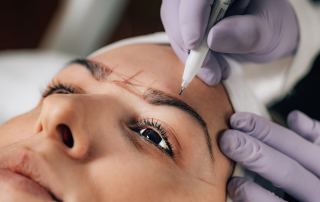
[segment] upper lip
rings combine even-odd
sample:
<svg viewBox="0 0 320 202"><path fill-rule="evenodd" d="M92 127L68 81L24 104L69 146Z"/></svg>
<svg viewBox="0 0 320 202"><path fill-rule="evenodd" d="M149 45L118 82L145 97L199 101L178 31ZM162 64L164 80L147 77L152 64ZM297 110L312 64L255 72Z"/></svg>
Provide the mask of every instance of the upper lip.
<svg viewBox="0 0 320 202"><path fill-rule="evenodd" d="M27 148L23 148L12 151L10 151L0 155L0 169L7 169L11 171L24 176L30 179L44 188L51 196L54 201L62 202L61 198L58 194L57 190L46 180L47 173L45 173L45 168L44 163L40 156L31 150Z"/></svg>

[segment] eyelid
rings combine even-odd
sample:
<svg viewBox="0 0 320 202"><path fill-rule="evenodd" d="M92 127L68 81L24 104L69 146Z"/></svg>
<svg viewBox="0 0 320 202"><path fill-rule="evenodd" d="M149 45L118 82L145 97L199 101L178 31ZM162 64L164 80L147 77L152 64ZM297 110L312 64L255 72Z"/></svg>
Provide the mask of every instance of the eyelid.
<svg viewBox="0 0 320 202"><path fill-rule="evenodd" d="M169 142L171 143L172 149L174 152L174 159L176 159L180 156L181 150L181 145L180 145L176 135L177 134L175 130L169 124L164 121L157 119L155 120L157 120L161 123L162 127L166 130L166 135Z"/></svg>
<svg viewBox="0 0 320 202"><path fill-rule="evenodd" d="M149 118L141 117L141 118L130 121L129 127L130 129L130 125L133 126L135 121L136 122L141 121L149 119L149 120L152 119L160 123L162 127L165 131L166 129L166 134L164 138L164 139L166 138L170 145L174 155L169 157L171 158L175 161L179 158L181 151L181 147L176 137L176 133L172 127L171 127L165 122L161 120L154 118ZM169 156L169 154L163 149L159 148L151 142L150 142L147 140L144 141L151 145L153 146L151 147L157 147L156 149L167 156ZM138 142L132 142L135 144ZM136 136L133 137L136 139ZM152 128L152 126L149 127ZM156 127L155 130L157 130ZM139 145L138 145L139 147L141 146Z"/></svg>
<svg viewBox="0 0 320 202"><path fill-rule="evenodd" d="M53 94L54 94L55 90L60 90L58 89L65 90L71 94L84 94L84 90L71 84L66 83L56 80L54 80L50 82L42 92L41 94L43 98L45 98Z"/></svg>

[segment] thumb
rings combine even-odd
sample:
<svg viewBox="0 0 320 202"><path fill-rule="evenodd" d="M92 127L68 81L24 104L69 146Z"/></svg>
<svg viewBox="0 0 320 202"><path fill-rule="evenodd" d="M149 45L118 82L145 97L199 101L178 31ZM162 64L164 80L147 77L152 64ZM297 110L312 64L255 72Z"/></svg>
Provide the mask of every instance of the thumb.
<svg viewBox="0 0 320 202"><path fill-rule="evenodd" d="M251 15L246 15L242 16L238 15L229 17L223 20L214 26L210 31L208 35L208 46L213 50L217 52L235 54L240 54L255 53L263 51L267 47L270 41L267 32L268 27L262 17Z"/></svg>

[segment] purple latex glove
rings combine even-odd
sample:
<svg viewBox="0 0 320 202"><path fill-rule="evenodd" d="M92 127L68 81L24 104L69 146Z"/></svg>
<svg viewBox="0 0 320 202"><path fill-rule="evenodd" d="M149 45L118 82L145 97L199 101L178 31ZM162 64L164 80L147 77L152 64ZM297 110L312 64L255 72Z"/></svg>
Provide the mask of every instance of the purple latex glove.
<svg viewBox="0 0 320 202"><path fill-rule="evenodd" d="M209 32L207 41L211 51L206 59L205 63L198 76L209 85L216 84L222 80L227 78L229 73L229 66L221 55L227 55L239 61L266 62L286 56L294 53L297 47L299 36L299 28L295 13L288 0L234 0L227 13L227 17L215 25ZM184 63L188 55L188 51L199 46L204 37L210 13L211 5L216 0L163 0L161 8L161 18L173 48L175 52Z"/></svg>
<svg viewBox="0 0 320 202"><path fill-rule="evenodd" d="M294 197L300 201L307 202L318 202L320 199L320 146L314 143L319 143L320 133L320 122L311 119L300 112L294 110L288 117L288 124L290 129L285 128L256 115L248 113L237 113L233 115L230 122L233 130L229 130L224 133L220 140L220 146L222 151L230 158L252 171L257 173ZM273 202L284 201L253 182L239 177L231 179L228 185L228 191L231 197L235 201L250 202Z"/></svg>

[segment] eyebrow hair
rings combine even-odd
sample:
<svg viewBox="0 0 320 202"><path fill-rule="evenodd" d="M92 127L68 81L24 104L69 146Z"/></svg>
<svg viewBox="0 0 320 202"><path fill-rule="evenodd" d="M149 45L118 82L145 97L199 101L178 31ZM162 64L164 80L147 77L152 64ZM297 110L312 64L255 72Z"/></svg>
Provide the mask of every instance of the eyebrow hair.
<svg viewBox="0 0 320 202"><path fill-rule="evenodd" d="M67 63L67 65L76 64L82 65L82 66L86 67L87 71L88 69L92 75L95 79L99 81L106 80L106 79L113 71L111 68L103 64L84 58L77 58Z"/></svg>
<svg viewBox="0 0 320 202"><path fill-rule="evenodd" d="M209 153L212 158L212 148L211 139L206 122L204 120L192 107L183 101L157 89L150 88L144 93L143 98L149 103L155 105L162 105L171 106L179 109L185 112L193 117L201 127L204 132L204 136L209 152ZM108 76L112 73L112 69L106 65L84 58L78 58L69 62L68 65L74 64L78 64L86 68L92 75L95 79L99 81L106 80Z"/></svg>

